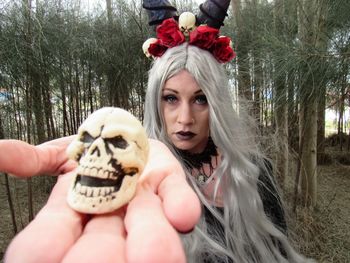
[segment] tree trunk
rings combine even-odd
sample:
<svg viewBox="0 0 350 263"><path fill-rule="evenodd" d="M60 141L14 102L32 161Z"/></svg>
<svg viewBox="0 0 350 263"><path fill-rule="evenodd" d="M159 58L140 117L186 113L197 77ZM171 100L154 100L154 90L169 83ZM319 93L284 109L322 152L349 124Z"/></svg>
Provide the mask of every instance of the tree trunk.
<svg viewBox="0 0 350 263"><path fill-rule="evenodd" d="M119 79L119 75L114 69L112 65L107 65L106 74L107 80L107 84L108 104L110 105L119 106L121 97L119 91L119 90L116 84L118 79ZM112 7L111 0L106 0L106 4L108 24L108 38L110 38L109 45L113 42L112 36L113 28L113 24Z"/></svg>
<svg viewBox="0 0 350 263"><path fill-rule="evenodd" d="M303 100L300 109L300 137L303 137L304 145L300 145L301 151L301 186L302 194L301 192L302 202L303 206L308 207L314 207L317 202L317 101L315 96L311 96L309 100Z"/></svg>
<svg viewBox="0 0 350 263"><path fill-rule="evenodd" d="M242 9L241 0L233 0L232 3L234 15L236 22L237 29L236 50L237 56L236 60L238 65L238 92L239 96L248 100L252 100L252 96L250 78L249 63L248 50L247 45L248 47L248 39L244 25L242 17Z"/></svg>
<svg viewBox="0 0 350 263"><path fill-rule="evenodd" d="M257 43L256 46L252 51L253 61L253 78L252 82L253 92L253 113L252 111L253 116L256 120L260 127L262 128L261 117L260 115L261 111L261 97L263 82L262 84L263 79L263 75L261 52L261 48ZM254 27L253 31L258 33L257 25L258 27L258 11L259 9L257 0L253 0L252 5L253 3L253 19L252 17Z"/></svg>
<svg viewBox="0 0 350 263"><path fill-rule="evenodd" d="M323 85L319 87L319 93L320 93L318 105L318 115L317 126L318 124L317 131L317 164L324 164L326 159L325 148L325 120L326 100L326 89L325 85Z"/></svg>
<svg viewBox="0 0 350 263"><path fill-rule="evenodd" d="M350 149L350 127L349 127L347 139L347 151L349 151ZM348 97L348 107L350 107L350 94ZM349 124L350 120L350 118L348 121Z"/></svg>
<svg viewBox="0 0 350 263"><path fill-rule="evenodd" d="M288 141L288 121L287 108L286 89L284 84L279 78L276 83L276 92L275 99L276 97L275 108L276 137L278 144L278 150L276 158L277 175L277 179L281 187L283 188L284 184L288 171L288 160L289 156Z"/></svg>
<svg viewBox="0 0 350 263"><path fill-rule="evenodd" d="M0 139L4 139L5 137L3 130L2 118L1 113L0 111Z"/></svg>
<svg viewBox="0 0 350 263"><path fill-rule="evenodd" d="M347 76L348 70L347 64L343 61L342 68L342 73L341 86L340 90L341 89L338 107L339 109L338 129L338 134L340 151L344 150L343 149L343 145L345 137L344 136L344 122L345 102L346 98L347 80Z"/></svg>
<svg viewBox="0 0 350 263"><path fill-rule="evenodd" d="M33 107L33 111L35 119L35 128L37 136L36 137L35 143L39 144L45 142L46 140L44 120L43 100L42 96L41 81L41 75L34 71L38 71L40 69L36 68L36 69L32 68L31 71L31 77L33 82L31 86L32 87L33 101L32 99Z"/></svg>
<svg viewBox="0 0 350 263"><path fill-rule="evenodd" d="M314 57L308 54L310 47L317 48L317 39L320 34L320 29L318 23L320 13L314 11L320 7L318 1L312 0L303 0L298 2L299 6L298 13L298 32L301 43L301 50L305 55L304 59L305 64L301 66L300 71L302 75L300 85L300 138L303 138L304 142L300 150L301 154L301 192L303 206L312 208L316 206L317 202L317 119L318 115L317 110L318 94L314 91L323 83L319 80L315 81L314 74L318 72L317 63L314 63Z"/></svg>
<svg viewBox="0 0 350 263"><path fill-rule="evenodd" d="M87 82L88 94L89 112L92 113L94 110L93 98L92 89L92 72L91 65L89 62L88 67L88 78Z"/></svg>
<svg viewBox="0 0 350 263"><path fill-rule="evenodd" d="M69 116L71 131L70 129L69 134L75 134L77 131L76 115L75 110L75 102L74 97L75 99L75 95L74 90L75 92L73 77L72 72L73 70L72 61L71 59L69 66Z"/></svg>
<svg viewBox="0 0 350 263"><path fill-rule="evenodd" d="M15 210L12 198L12 194L11 193L9 181L8 174L5 173L5 185L7 197L7 199L9 206L11 217L12 224L13 228L13 233L16 234L18 230L17 222L16 221Z"/></svg>
<svg viewBox="0 0 350 263"><path fill-rule="evenodd" d="M290 72L287 77L288 93L288 104L287 102L288 108L288 142L289 146L293 151L297 152L299 151L298 138L298 133L295 131L298 131L298 101L296 97L295 99L295 89L294 85L295 79L294 75Z"/></svg>
<svg viewBox="0 0 350 263"><path fill-rule="evenodd" d="M43 79L42 92L43 101L45 116L46 125L47 129L47 139L51 140L57 137L56 135L55 126L53 118L52 105L51 97L50 84L49 74L46 71L43 75Z"/></svg>
<svg viewBox="0 0 350 263"><path fill-rule="evenodd" d="M32 106L33 99L32 94L34 90L32 87L33 83L32 82L33 72L32 67L34 66L30 64L34 61L32 61L32 49L31 51L32 44L32 40L31 17L31 11L32 9L31 4L31 0L27 0L27 2L24 0L23 3L23 9L25 13L26 22L24 31L26 35L25 34L26 44L26 59L25 57L26 65L26 85L25 89L26 97L26 102L27 112L26 116L27 122L27 142L31 144L31 122L32 118L31 114ZM30 222L33 218L33 205L32 186L32 182L31 178L28 178L27 181L28 206L28 219Z"/></svg>
<svg viewBox="0 0 350 263"><path fill-rule="evenodd" d="M15 209L13 204L12 195L10 190L10 186L8 176L9 175L5 173L4 175L5 177L5 184L7 199L9 206L11 217L13 229L14 234L17 233L17 226L15 214ZM3 130L2 119L1 112L0 115L0 139L4 139L5 137Z"/></svg>
<svg viewBox="0 0 350 263"><path fill-rule="evenodd" d="M325 153L325 122L326 100L326 81L323 82L326 71L326 58L319 58L320 62L320 66L318 74L319 85L318 90L318 115L317 126L318 124L317 133L317 163L321 164L325 163L326 154ZM316 40L316 48L321 51L327 53L327 47L328 37L323 37L328 35L324 33L327 29L326 23L328 14L328 9L325 3L322 3L317 6L318 10L316 23L318 32Z"/></svg>
<svg viewBox="0 0 350 263"><path fill-rule="evenodd" d="M75 72L74 91L75 89L74 95L74 99L76 118L76 122L75 120L76 125L75 130L77 131L81 123L81 117L82 119L81 112L81 107L80 103L81 103L80 97L81 99L81 94L80 89L81 91L79 76L79 62L77 58L74 63L75 65Z"/></svg>
<svg viewBox="0 0 350 263"><path fill-rule="evenodd" d="M62 131L63 136L65 136L69 134L69 130L70 124L68 120L67 113L66 93L65 80L64 81L63 69L63 64L61 60L60 59L59 65L60 69L59 80L59 84L62 100L62 120L63 128L62 126L63 132Z"/></svg>
<svg viewBox="0 0 350 263"><path fill-rule="evenodd" d="M282 55L278 51L276 52L277 58L275 64L275 85L274 108L275 108L274 112L276 128L276 137L278 145L278 149L276 157L277 176L277 180L280 185L283 189L286 176L288 172L288 126L287 103L287 95L286 78L285 73L280 71L280 67L282 69L281 60ZM275 13L274 20L276 36L277 35L283 36L284 32L285 32L283 19L284 15L284 8L282 0L275 0Z"/></svg>

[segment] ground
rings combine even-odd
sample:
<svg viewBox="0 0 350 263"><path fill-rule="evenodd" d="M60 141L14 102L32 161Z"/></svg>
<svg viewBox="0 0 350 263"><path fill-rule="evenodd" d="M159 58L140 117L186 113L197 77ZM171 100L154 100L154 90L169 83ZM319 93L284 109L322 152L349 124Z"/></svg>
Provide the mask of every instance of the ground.
<svg viewBox="0 0 350 263"><path fill-rule="evenodd" d="M291 237L301 252L317 260L317 262L336 262L343 263L350 262L350 170L350 166L338 164L332 164L318 167L318 204L314 211L310 212L299 208L297 211L297 216L293 215L291 219L291 224L292 230Z"/></svg>
<svg viewBox="0 0 350 263"><path fill-rule="evenodd" d="M298 208L296 214L290 211L288 213L288 217L290 225L290 239L292 239L295 247L304 254L317 260L317 262L330 262L339 263L350 262L350 166L343 165L336 162L332 164L318 167L318 205L316 209L311 212ZM5 184L5 177L2 173L0 176L0 259L2 258L7 247L14 234L13 228ZM18 230L22 229L28 222L27 181L13 178L10 178L11 194L15 208L16 222ZM54 178L39 177L32 180L33 187L34 213L37 213L43 205L54 182ZM290 207L292 198L288 197L288 191L291 192L292 186L286 192L286 200L288 207Z"/></svg>

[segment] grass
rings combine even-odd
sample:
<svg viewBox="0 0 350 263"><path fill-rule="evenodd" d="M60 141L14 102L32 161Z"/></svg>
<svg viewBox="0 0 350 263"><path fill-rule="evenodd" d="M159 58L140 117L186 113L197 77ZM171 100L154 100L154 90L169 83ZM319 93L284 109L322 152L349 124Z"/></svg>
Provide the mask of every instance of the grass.
<svg viewBox="0 0 350 263"><path fill-rule="evenodd" d="M317 206L312 210L298 207L296 213L291 212L293 193L292 178L288 180L285 190L285 197L287 205L289 227L290 229L290 237L295 246L302 254L315 259L319 262L328 262L341 263L350 262L350 224L349 220L350 216L350 166L341 164L345 160L350 160L350 152L337 152L333 150L328 154L333 158L330 164L318 167L318 195Z"/></svg>

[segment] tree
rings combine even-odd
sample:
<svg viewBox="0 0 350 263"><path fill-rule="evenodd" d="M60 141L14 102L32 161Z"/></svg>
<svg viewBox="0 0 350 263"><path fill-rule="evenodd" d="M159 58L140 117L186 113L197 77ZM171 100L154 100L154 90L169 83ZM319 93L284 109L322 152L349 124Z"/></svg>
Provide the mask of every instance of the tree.
<svg viewBox="0 0 350 263"><path fill-rule="evenodd" d="M284 67L283 54L280 54L281 49L274 52L276 54L274 63L275 67L275 88L276 92L275 97L275 104L274 102L275 110L276 136L278 142L279 150L276 156L277 178L281 187L283 187L286 176L288 172L288 155L289 151L288 146L288 130L287 93L288 91L286 87L287 72L279 70ZM280 36L281 40L287 39L286 33L286 29L284 5L285 1L281 0L275 0L274 21L274 28L276 36Z"/></svg>
<svg viewBox="0 0 350 263"><path fill-rule="evenodd" d="M236 28L236 38L235 42L236 44L236 48L237 58L236 58L238 70L238 92L239 96L248 100L252 100L253 96L252 97L250 78L251 78L250 74L249 57L249 46L250 36L249 32L246 28L244 18L248 11L245 5L239 0L233 0L232 2L233 12L235 20Z"/></svg>
<svg viewBox="0 0 350 263"><path fill-rule="evenodd" d="M325 32L324 23L324 17L328 3L325 1L319 1L315 0L311 1L304 0L299 2L298 9L298 31L300 42L300 49L304 56L304 60L301 66L303 81L300 82L300 93L301 97L300 104L300 136L301 170L301 174L302 202L304 206L313 207L317 204L317 136L318 105L319 98L325 96L324 91L324 87L325 83L321 76L323 72L319 65L323 65L319 57L312 55L317 50L324 50L327 45L327 39L323 38ZM316 90L321 91L321 94L317 94Z"/></svg>

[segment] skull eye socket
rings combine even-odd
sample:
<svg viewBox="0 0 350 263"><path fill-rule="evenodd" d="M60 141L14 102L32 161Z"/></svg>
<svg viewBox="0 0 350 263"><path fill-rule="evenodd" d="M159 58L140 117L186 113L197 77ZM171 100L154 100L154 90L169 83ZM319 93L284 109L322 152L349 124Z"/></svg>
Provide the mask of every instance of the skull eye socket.
<svg viewBox="0 0 350 263"><path fill-rule="evenodd" d="M95 139L94 137L89 134L89 133L85 131L84 133L83 131L82 137L81 135L80 141L82 141L82 142L91 144Z"/></svg>
<svg viewBox="0 0 350 263"><path fill-rule="evenodd" d="M122 149L126 149L127 148L129 144L128 143L123 137L119 135L120 136L118 136L111 138L106 139L106 141L114 146L114 147Z"/></svg>

